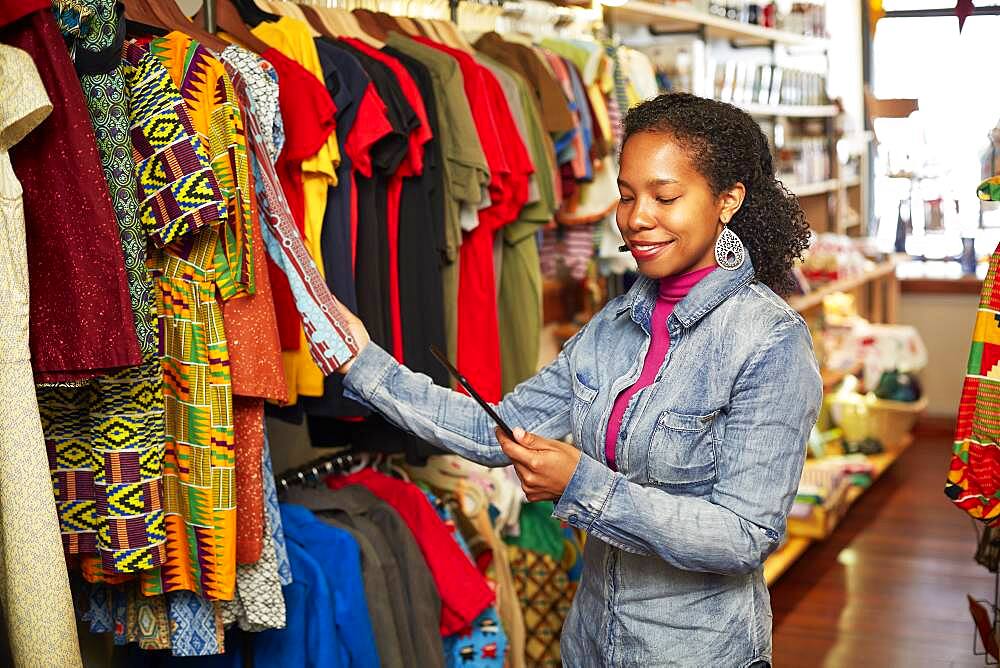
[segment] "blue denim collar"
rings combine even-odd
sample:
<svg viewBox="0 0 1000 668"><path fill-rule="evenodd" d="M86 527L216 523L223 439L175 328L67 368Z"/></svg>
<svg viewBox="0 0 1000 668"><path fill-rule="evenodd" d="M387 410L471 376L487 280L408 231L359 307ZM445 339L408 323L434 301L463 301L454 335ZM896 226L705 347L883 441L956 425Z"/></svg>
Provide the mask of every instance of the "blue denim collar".
<svg viewBox="0 0 1000 668"><path fill-rule="evenodd" d="M690 327L721 303L731 296L754 279L754 271L751 260L748 256L743 265L734 272L720 269L711 273L695 285L687 295L674 309L673 315L683 327ZM630 310L633 320L645 329L650 320L657 296L657 281L646 277L641 277L626 295L626 303L616 311L615 318Z"/></svg>

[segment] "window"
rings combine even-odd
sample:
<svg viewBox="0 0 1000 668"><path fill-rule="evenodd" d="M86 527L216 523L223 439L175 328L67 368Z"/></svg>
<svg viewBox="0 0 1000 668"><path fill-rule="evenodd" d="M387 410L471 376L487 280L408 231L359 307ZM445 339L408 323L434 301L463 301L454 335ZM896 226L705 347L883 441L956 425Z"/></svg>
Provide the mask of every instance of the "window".
<svg viewBox="0 0 1000 668"><path fill-rule="evenodd" d="M962 237L975 237L978 254L990 254L1000 240L1000 210L989 202L982 206L974 193L985 172L1000 173L1000 130L994 133L995 141L991 141L991 131L1000 125L1000 84L990 72L1000 29L1000 16L971 16L960 35L954 16L885 18L878 22L873 42L873 92L878 98L918 98L920 109L907 119L875 119L875 131L879 142L875 167L875 208L880 246L891 251L895 241L898 221L910 222L905 247L910 254L931 258L956 257L962 252ZM954 7L954 2L885 0L885 10ZM984 165L984 158L996 166Z"/></svg>

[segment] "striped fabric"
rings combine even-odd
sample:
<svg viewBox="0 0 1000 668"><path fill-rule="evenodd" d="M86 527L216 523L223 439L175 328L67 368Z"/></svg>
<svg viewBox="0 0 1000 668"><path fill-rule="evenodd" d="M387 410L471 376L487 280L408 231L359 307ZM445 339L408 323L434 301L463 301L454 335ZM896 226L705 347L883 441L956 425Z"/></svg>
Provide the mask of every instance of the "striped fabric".
<svg viewBox="0 0 1000 668"><path fill-rule="evenodd" d="M277 266L287 277L297 309L302 319L303 327L312 358L324 375L329 375L356 354L357 347L343 313L343 307L332 294L305 246L301 235L294 221L273 164L265 150L267 144L264 129L260 127L253 113L249 113L245 118L249 149L251 153L261 230L268 254ZM245 88L246 84L242 77L233 76L233 87ZM246 97L250 91L237 89L238 93Z"/></svg>
<svg viewBox="0 0 1000 668"><path fill-rule="evenodd" d="M227 205L224 221L218 226L207 226L152 254L151 263L156 288L166 416L166 439L163 474L167 554L162 568L142 573L143 594L152 595L174 591L192 591L209 599L232 599L235 576L235 509L232 401L228 348L217 294L228 299L253 291L246 241L250 220L245 204L248 176L242 120L231 84L222 65L207 50L178 32L151 41L150 51L167 70L185 104L192 127L204 148Z"/></svg>
<svg viewBox="0 0 1000 668"><path fill-rule="evenodd" d="M954 503L974 518L992 522L1000 516L1000 384L1000 286L997 282L1000 265L1000 246L991 257L988 272L982 288L967 371L961 396L951 462L945 492Z"/></svg>

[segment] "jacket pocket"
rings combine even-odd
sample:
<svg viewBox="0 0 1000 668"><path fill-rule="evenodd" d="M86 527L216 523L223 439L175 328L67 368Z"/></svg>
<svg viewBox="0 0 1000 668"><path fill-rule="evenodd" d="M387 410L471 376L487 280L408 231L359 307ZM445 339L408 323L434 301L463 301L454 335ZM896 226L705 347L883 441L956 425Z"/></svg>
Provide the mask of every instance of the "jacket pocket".
<svg viewBox="0 0 1000 668"><path fill-rule="evenodd" d="M679 490L715 481L717 474L713 424L717 413L700 416L688 415L663 410L658 419L651 440L647 460L647 475L650 482L656 485Z"/></svg>
<svg viewBox="0 0 1000 668"><path fill-rule="evenodd" d="M584 383L579 374L574 374L572 382L573 395L572 400L571 414L574 438L578 439L582 431L583 421L587 416L596 397L598 392L597 390Z"/></svg>

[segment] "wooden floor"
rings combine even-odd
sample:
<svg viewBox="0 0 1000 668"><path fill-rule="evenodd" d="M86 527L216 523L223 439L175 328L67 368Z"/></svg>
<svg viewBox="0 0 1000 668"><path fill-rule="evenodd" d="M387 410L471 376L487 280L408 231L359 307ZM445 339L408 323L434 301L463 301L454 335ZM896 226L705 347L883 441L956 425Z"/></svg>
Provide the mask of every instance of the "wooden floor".
<svg viewBox="0 0 1000 668"><path fill-rule="evenodd" d="M946 437L919 440L853 508L829 540L816 544L772 587L775 668L825 666L837 667L882 666L983 666L983 658L972 655L973 628L965 593L981 599L992 598L995 577L973 561L976 539L971 521L948 501L942 492L951 447Z"/></svg>

